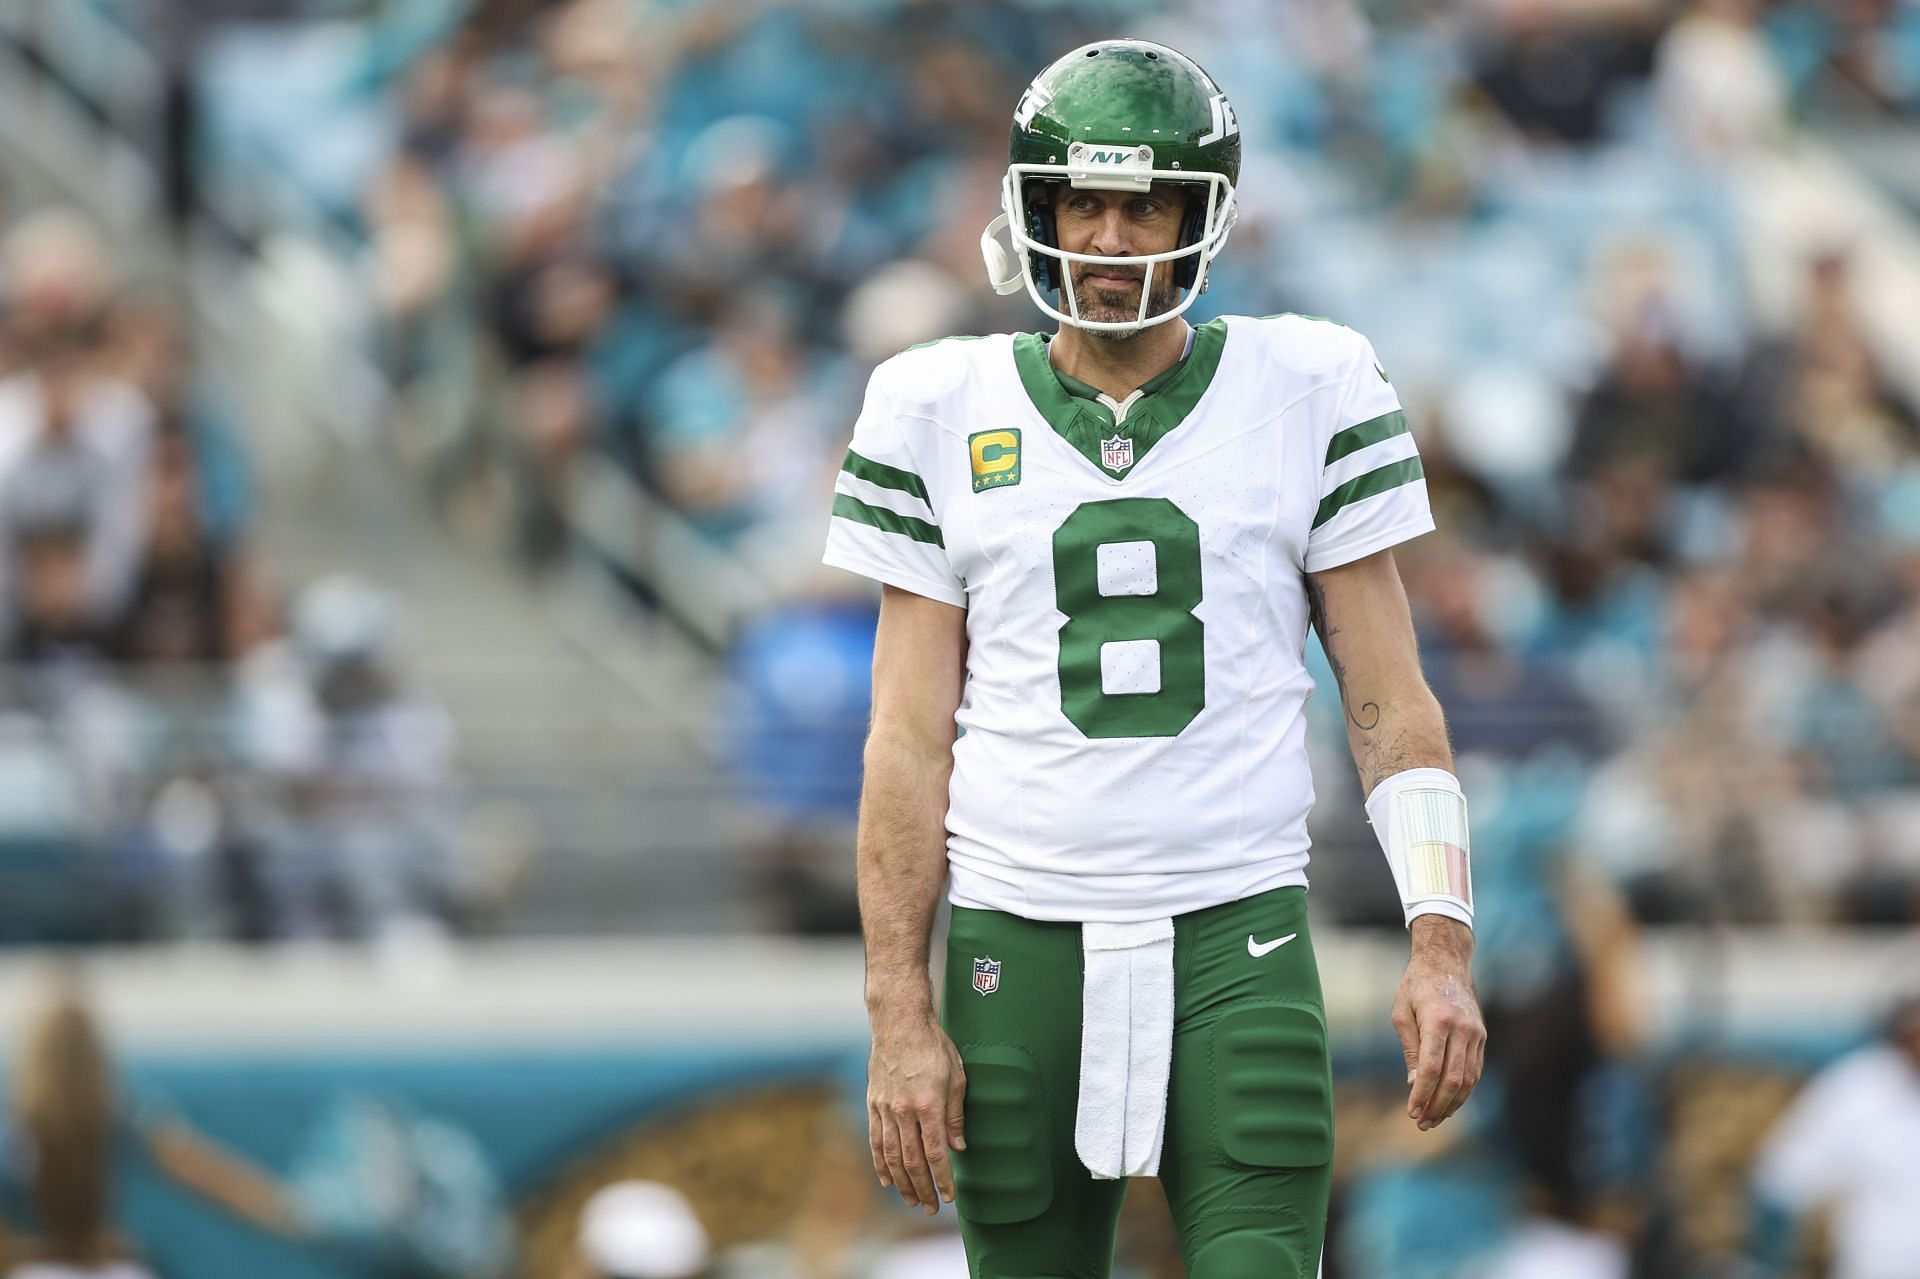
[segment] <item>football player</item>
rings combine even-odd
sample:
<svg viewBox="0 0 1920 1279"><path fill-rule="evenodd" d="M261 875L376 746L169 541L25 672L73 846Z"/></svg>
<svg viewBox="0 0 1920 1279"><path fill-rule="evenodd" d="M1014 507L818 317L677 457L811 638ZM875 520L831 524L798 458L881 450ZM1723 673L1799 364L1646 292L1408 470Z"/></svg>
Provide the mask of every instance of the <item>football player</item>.
<svg viewBox="0 0 1920 1279"><path fill-rule="evenodd" d="M1341 324L1299 315L1185 321L1234 225L1241 133L1228 99L1200 66L1171 48L1131 39L1076 48L1040 73L1016 106L1002 207L981 241L995 289L1027 292L1058 332L947 339L902 353L876 369L836 488L825 560L883 583L857 856L871 1026L869 1137L877 1176L926 1212L955 1201L975 1279L1107 1276L1126 1176L1162 1178L1192 1279L1313 1276L1324 1237L1334 1133L1325 1017L1304 899L1312 789L1305 744L1306 628L1317 626L1338 678L1367 809L1403 898L1412 951L1392 1016L1406 1055L1410 1119L1427 1131L1457 1112L1480 1076L1485 1035L1472 984L1468 821L1440 707L1425 683L1392 546L1434 528L1419 459L1394 389L1367 339ZM929 936L943 882L954 907L939 1008L928 976Z"/></svg>

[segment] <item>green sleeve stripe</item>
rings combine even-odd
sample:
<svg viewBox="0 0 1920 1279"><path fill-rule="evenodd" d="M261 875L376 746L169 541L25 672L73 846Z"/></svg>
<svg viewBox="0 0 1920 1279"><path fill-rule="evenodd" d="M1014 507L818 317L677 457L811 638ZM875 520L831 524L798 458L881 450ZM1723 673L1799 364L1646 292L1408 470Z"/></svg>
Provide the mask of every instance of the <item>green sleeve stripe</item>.
<svg viewBox="0 0 1920 1279"><path fill-rule="evenodd" d="M1324 461L1327 466L1352 453L1408 431L1403 411L1398 410L1340 430L1331 437Z"/></svg>
<svg viewBox="0 0 1920 1279"><path fill-rule="evenodd" d="M905 492L930 505L926 488L921 478L912 472L886 465L867 458L849 449L842 470L857 478L880 487Z"/></svg>
<svg viewBox="0 0 1920 1279"><path fill-rule="evenodd" d="M1412 456L1381 467L1348 481L1331 492L1319 505L1312 526L1316 530L1327 522L1340 510L1346 506L1422 478L1424 474L1419 456Z"/></svg>
<svg viewBox="0 0 1920 1279"><path fill-rule="evenodd" d="M939 528L929 522L870 505L846 494L836 494L832 509L832 515L875 527L885 531L944 548L944 540Z"/></svg>

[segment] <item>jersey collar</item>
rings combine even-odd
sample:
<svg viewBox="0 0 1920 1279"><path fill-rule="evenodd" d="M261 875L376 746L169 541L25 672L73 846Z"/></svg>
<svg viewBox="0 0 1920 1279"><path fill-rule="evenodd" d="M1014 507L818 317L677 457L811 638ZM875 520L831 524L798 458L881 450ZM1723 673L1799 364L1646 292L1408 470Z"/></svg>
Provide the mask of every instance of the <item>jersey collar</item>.
<svg viewBox="0 0 1920 1279"><path fill-rule="evenodd" d="M1115 479L1124 478L1159 440L1183 422L1211 383L1223 350L1226 333L1225 320L1216 319L1195 327L1188 353L1172 367L1155 376L1125 400L1117 403L1086 383L1054 368L1047 354L1047 335L1037 333L1017 334L1013 344L1015 362L1023 386L1036 409L1055 431L1103 473ZM1102 440L1116 437L1132 440L1132 463L1116 470L1102 466Z"/></svg>
<svg viewBox="0 0 1920 1279"><path fill-rule="evenodd" d="M1050 344L1047 353L1055 376L1066 390L1077 399L1091 400L1108 410L1117 426L1123 424L1133 406L1145 397L1155 394L1177 374L1190 354L1197 339L1198 329L1189 327L1186 342L1180 359L1148 380L1122 400L1117 401L1092 385L1073 376L1051 363Z"/></svg>

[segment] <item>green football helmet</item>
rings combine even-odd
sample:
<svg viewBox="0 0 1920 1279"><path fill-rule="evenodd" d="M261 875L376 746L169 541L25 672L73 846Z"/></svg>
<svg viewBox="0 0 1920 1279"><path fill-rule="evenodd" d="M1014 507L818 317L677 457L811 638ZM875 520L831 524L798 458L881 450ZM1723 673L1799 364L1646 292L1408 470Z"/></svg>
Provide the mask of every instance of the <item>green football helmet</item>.
<svg viewBox="0 0 1920 1279"><path fill-rule="evenodd" d="M1205 289L1208 269L1224 245L1237 216L1234 194L1242 148L1237 120L1225 94L1200 66L1172 48L1142 40L1117 38L1086 45L1054 61L1028 86L1014 113L1000 213L983 232L981 246L992 287L1003 296L1025 289L1041 310L1058 321L1089 330L1129 332L1171 320L1185 312ZM1155 183L1180 183L1193 189L1175 250L1121 258L1068 252L1058 247L1053 204L1064 182L1068 188L1145 192ZM1083 320L1071 281L1073 264L1146 266L1139 315L1129 322ZM1169 310L1149 316L1154 272L1164 263L1184 296ZM1012 245L1011 253L998 237L1004 229ZM1052 299L1062 294L1067 302L1063 312Z"/></svg>

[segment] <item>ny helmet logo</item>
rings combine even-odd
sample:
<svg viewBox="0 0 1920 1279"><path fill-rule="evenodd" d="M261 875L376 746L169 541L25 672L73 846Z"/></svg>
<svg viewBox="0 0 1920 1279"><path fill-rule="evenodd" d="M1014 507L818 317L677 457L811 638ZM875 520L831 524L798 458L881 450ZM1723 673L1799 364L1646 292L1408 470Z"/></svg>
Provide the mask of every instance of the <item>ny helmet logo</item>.
<svg viewBox="0 0 1920 1279"><path fill-rule="evenodd" d="M995 993L999 987L1002 964L988 957L976 957L973 962L973 988L984 996Z"/></svg>

